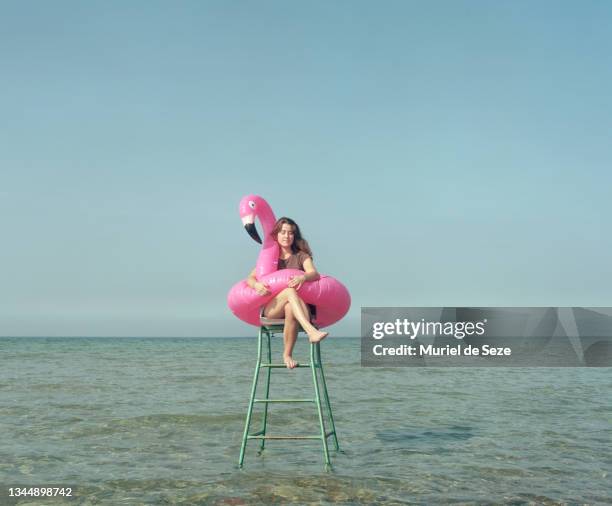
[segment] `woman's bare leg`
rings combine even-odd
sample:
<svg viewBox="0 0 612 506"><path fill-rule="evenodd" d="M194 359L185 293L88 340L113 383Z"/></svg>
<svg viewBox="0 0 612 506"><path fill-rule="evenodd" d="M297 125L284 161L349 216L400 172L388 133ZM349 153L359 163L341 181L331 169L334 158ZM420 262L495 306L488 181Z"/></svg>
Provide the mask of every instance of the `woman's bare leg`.
<svg viewBox="0 0 612 506"><path fill-rule="evenodd" d="M292 352L297 338L298 330L298 322L294 316L291 304L287 302L285 305L285 320L283 336L284 340L284 345L283 360L287 367L287 368L291 369L295 368L298 364L292 357Z"/></svg>
<svg viewBox="0 0 612 506"><path fill-rule="evenodd" d="M293 314L309 337L309 341L313 343L318 342L326 337L328 333L317 329L310 323L306 306L299 296L296 290L288 287L282 291L265 306L264 314L272 318L277 317L284 313L284 307L287 302L291 304Z"/></svg>

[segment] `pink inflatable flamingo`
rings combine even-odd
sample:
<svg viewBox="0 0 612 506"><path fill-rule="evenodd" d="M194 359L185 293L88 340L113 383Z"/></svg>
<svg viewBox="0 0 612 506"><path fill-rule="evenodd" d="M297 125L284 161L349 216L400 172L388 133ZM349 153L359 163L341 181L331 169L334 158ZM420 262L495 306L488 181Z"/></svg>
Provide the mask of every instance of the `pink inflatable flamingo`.
<svg viewBox="0 0 612 506"><path fill-rule="evenodd" d="M256 265L256 276L259 281L267 285L271 293L265 296L260 296L242 280L232 287L228 295L228 306L237 317L249 324L260 326L259 309L286 287L292 276L303 274L303 271L292 269L277 269L279 252L279 247L276 239L270 236L276 221L273 211L264 199L255 195L247 195L240 201L239 212L244 226L250 236L258 242L262 242L253 223L258 216L264 232L264 240ZM316 306L316 323L319 328L328 326L340 320L349 311L351 299L347 289L342 283L330 276L321 275L319 280L304 283L298 291L299 296L307 303Z"/></svg>

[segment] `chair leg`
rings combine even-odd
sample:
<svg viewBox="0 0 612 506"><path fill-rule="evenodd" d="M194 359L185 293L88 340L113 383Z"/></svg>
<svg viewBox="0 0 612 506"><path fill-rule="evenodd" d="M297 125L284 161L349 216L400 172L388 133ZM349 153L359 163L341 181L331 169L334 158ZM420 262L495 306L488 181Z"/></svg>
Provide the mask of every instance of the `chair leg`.
<svg viewBox="0 0 612 506"><path fill-rule="evenodd" d="M315 348L319 348L319 343L310 343L310 356L312 373L315 393L315 397L320 427L322 443L326 469L331 469L331 465L326 437L321 404L318 379L316 371L317 367L316 362L316 353Z"/></svg>
<svg viewBox="0 0 612 506"><path fill-rule="evenodd" d="M271 377L272 367L267 367L266 377L265 392L265 399L269 399ZM270 364L272 363L271 345L271 337L270 332L266 330L267 352L267 363ZM262 430L262 435L265 436L266 435L267 425L268 411L269 403L264 403L264 408ZM261 454L263 452L265 445L265 439L261 439L260 449L258 454Z"/></svg>
<svg viewBox="0 0 612 506"><path fill-rule="evenodd" d="M262 340L263 329L260 328L258 336L258 341L257 364L256 364L250 398L245 425L239 459L239 467L241 468L243 465L245 450L247 442L253 407L257 386L261 362Z"/></svg>
<svg viewBox="0 0 612 506"><path fill-rule="evenodd" d="M327 388L326 383L321 357L320 346L317 346L317 365L320 370L321 376L321 381L323 388L323 394L333 435L335 448L337 451L340 449L337 437L335 425Z"/></svg>
<svg viewBox="0 0 612 506"><path fill-rule="evenodd" d="M323 411L325 409L331 430L328 435L333 435L335 448L339 451L339 446L337 438L335 425L321 358L320 343L310 343L310 366L312 373L314 391L320 430L320 436L313 436L317 439L321 439L326 471L332 469L325 426L327 422L324 418ZM253 437L261 439L259 454L264 450L268 416L268 402L264 402L264 408L262 424L262 430L251 435L249 434L255 398L258 386L258 381L262 363L264 333L267 343L267 363L272 365L271 339L273 331L262 326L259 330L258 338L257 361L254 373L252 386L239 458L239 468L243 467L246 447L248 440ZM272 367L268 366L265 381L265 400L269 399ZM277 436L278 439L301 439L291 436L283 437ZM294 402L299 400L280 400L274 402ZM320 380L316 370L320 369ZM321 405L326 404L324 409Z"/></svg>

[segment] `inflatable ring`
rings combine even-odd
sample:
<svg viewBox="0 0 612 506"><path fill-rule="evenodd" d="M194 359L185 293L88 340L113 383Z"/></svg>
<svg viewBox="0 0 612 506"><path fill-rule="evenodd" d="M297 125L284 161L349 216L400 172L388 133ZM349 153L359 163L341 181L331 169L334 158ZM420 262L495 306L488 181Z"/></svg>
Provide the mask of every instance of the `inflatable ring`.
<svg viewBox="0 0 612 506"><path fill-rule="evenodd" d="M287 287L292 276L304 274L302 270L290 269L277 269L279 253L279 246L275 238L270 235L276 222L275 216L271 208L263 198L255 195L247 195L240 201L239 212L244 226L250 236L258 242L262 243L254 224L256 217L261 222L265 238L256 265L256 278L269 287L270 294L261 296L242 279L231 288L227 298L229 308L240 320L255 326L260 326L260 309L279 293ZM321 274L319 280L304 282L298 290L298 294L303 301L316 307L316 323L319 328L329 326L343 318L350 308L351 300L349 293L345 286L333 277Z"/></svg>

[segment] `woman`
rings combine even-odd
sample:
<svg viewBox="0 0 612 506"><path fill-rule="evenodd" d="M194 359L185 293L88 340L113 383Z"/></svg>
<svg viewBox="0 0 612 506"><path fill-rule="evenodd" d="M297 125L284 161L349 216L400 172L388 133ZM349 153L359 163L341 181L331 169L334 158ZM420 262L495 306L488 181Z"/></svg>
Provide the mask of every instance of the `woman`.
<svg viewBox="0 0 612 506"><path fill-rule="evenodd" d="M308 306L299 296L298 292L303 283L319 279L319 275L314 266L312 259L312 254L307 242L302 237L298 226L291 218L283 217L277 221L271 234L279 245L278 269L292 268L302 270L304 274L292 277L287 287L267 303L264 309L264 316L271 318L285 318L283 360L289 370L295 368L298 364L292 357L292 352L298 335L298 324L306 332L311 343L319 342L329 334L315 328L310 321L311 316ZM247 284L260 295L264 296L270 293L268 287L257 280L254 268L247 279Z"/></svg>

